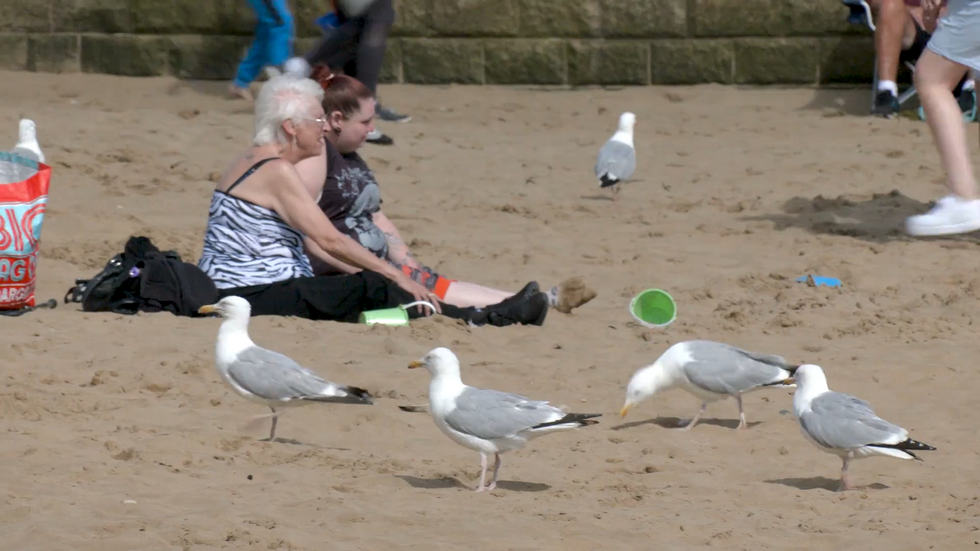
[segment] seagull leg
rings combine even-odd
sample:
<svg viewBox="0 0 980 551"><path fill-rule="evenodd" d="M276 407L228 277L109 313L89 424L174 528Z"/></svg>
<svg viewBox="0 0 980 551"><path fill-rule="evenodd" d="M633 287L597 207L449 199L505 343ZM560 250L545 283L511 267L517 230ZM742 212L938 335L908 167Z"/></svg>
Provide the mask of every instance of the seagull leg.
<svg viewBox="0 0 980 551"><path fill-rule="evenodd" d="M276 414L276 410L270 406L270 410L273 412L272 422L269 440L270 442L274 442L275 438L275 433L277 425L278 416Z"/></svg>
<svg viewBox="0 0 980 551"><path fill-rule="evenodd" d="M490 484L487 488L488 491L496 488L498 477L499 470L501 463L501 459L499 453L495 453L495 460L493 472L492 480Z"/></svg>
<svg viewBox="0 0 980 551"><path fill-rule="evenodd" d="M845 491L855 489L851 482L848 472L849 463L851 459L850 455L842 457L841 479L841 483L838 491Z"/></svg>
<svg viewBox="0 0 980 551"><path fill-rule="evenodd" d="M613 185L611 190L612 196L612 201L616 202L618 200L620 189L620 184L618 183L614 185Z"/></svg>
<svg viewBox="0 0 980 551"><path fill-rule="evenodd" d="M485 482L488 464L487 457L484 453L481 452L481 475L478 488L477 487L476 492L483 492L485 489Z"/></svg>
<svg viewBox="0 0 980 551"><path fill-rule="evenodd" d="M703 402L701 407L699 411L687 424L680 427L679 426L680 430L689 430L693 428L699 421L701 416L705 413L707 402Z"/></svg>
<svg viewBox="0 0 980 551"><path fill-rule="evenodd" d="M746 418L744 413L742 396L738 395L736 398L737 400L739 411L739 418L740 420L737 429L743 429L747 428Z"/></svg>

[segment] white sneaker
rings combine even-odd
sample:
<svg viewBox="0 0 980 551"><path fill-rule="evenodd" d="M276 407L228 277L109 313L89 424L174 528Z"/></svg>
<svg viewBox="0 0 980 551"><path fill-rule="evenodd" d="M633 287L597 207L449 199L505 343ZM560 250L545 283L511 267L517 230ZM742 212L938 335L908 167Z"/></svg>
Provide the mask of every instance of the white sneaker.
<svg viewBox="0 0 980 551"><path fill-rule="evenodd" d="M906 230L908 234L915 236L934 236L967 233L980 230L980 200L967 200L952 196L948 196L939 199L933 209L925 214L908 217L906 221Z"/></svg>

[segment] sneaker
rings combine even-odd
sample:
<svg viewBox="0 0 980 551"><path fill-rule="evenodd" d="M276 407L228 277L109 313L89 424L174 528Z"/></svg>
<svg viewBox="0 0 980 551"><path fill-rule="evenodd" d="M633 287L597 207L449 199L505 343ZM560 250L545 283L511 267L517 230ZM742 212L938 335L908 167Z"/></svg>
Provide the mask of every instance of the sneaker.
<svg viewBox="0 0 980 551"><path fill-rule="evenodd" d="M872 114L884 117L890 119L895 117L899 111L900 107L897 96L887 90L881 90L877 95L872 110Z"/></svg>
<svg viewBox="0 0 980 551"><path fill-rule="evenodd" d="M496 305L492 305L480 310L473 321L477 321L481 317L485 317L481 321L489 325L497 327L504 327L516 324L541 326L545 322L549 307L548 297L543 293L537 292L522 300L510 302L502 302Z"/></svg>
<svg viewBox="0 0 980 551"><path fill-rule="evenodd" d="M366 141L373 144L380 145L393 145L394 142L392 138L380 132L380 131L376 129L368 133Z"/></svg>
<svg viewBox="0 0 980 551"><path fill-rule="evenodd" d="M382 121L399 123L410 122L411 116L400 114L378 104L376 112L378 116Z"/></svg>
<svg viewBox="0 0 980 551"><path fill-rule="evenodd" d="M948 196L937 201L935 205L928 213L909 217L906 221L906 232L913 236L936 236L967 233L980 230L980 200L968 200L952 196Z"/></svg>
<svg viewBox="0 0 980 551"><path fill-rule="evenodd" d="M976 121L977 107L976 91L973 89L962 91L956 98L957 103L961 111L964 122L969 123ZM918 113L920 120L926 121L926 116L923 107L918 107Z"/></svg>

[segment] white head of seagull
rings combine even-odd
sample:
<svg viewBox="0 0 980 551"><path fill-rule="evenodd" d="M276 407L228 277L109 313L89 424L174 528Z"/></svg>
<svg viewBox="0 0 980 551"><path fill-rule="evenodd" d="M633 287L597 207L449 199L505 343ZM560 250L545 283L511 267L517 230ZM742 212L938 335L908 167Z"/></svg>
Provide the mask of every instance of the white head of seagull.
<svg viewBox="0 0 980 551"><path fill-rule="evenodd" d="M227 296L215 304L203 306L197 311L201 314L208 314L215 313L223 318L218 334L217 345L217 352L219 360L224 359L231 361L238 353L247 348L254 345L248 334L248 326L251 310L250 304L246 299L236 296Z"/></svg>
<svg viewBox="0 0 980 551"><path fill-rule="evenodd" d="M450 349L443 347L439 347L430 351L422 359L409 362L409 368L416 368L423 367L427 369L433 377L446 378L461 380L460 371L460 365L457 357Z"/></svg>
<svg viewBox="0 0 980 551"><path fill-rule="evenodd" d="M634 129L636 121L636 117L634 113L630 112L625 112L620 115L618 126L616 133L612 136L612 140L624 143L632 147L633 145L633 141Z"/></svg>
<svg viewBox="0 0 980 551"><path fill-rule="evenodd" d="M619 415L624 417L630 409L657 393L672 388L678 383L684 364L691 360L691 356L684 347L675 345L670 348L652 364L638 370L631 379L627 387L626 401Z"/></svg>
<svg viewBox="0 0 980 551"><path fill-rule="evenodd" d="M811 402L817 397L829 391L829 385L825 374L820 366L812 364L805 364L798 367L792 379L796 383L797 387L793 397L794 413L798 418L804 412L810 410Z"/></svg>

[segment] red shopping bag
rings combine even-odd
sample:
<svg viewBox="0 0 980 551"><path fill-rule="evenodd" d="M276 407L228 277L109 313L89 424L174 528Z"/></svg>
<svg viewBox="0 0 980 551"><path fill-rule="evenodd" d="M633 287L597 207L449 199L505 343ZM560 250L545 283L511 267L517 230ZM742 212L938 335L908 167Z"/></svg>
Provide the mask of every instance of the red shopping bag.
<svg viewBox="0 0 980 551"><path fill-rule="evenodd" d="M0 151L0 310L15 310L35 307L36 268L38 248L48 196L51 172L51 166L8 153Z"/></svg>

